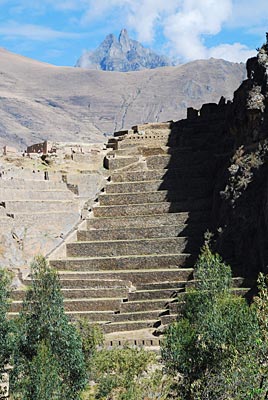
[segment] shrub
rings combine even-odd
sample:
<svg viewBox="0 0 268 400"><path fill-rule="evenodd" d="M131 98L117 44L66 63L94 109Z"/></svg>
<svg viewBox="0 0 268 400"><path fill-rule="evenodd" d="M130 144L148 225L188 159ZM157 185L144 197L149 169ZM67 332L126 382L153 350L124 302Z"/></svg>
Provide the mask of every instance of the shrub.
<svg viewBox="0 0 268 400"><path fill-rule="evenodd" d="M218 255L213 255L207 245L205 245L197 262L194 275L197 280L196 286L186 296L186 303L184 311L184 318L170 326L167 331L162 347L162 358L168 372L178 377L178 384L177 395L184 399L250 399L250 393L255 390L254 397L259 389L259 383L256 379L256 372L258 368L256 361L256 351L260 338L260 331L255 310L247 304L245 299L232 295L230 288L231 272L230 267L224 264Z"/></svg>
<svg viewBox="0 0 268 400"><path fill-rule="evenodd" d="M13 345L13 341L11 325L7 318L7 314L9 306L9 294L11 278L10 274L5 270L1 269L0 272L0 382L2 387L0 387L0 398L5 398L6 386L4 385L6 368L11 358Z"/></svg>
<svg viewBox="0 0 268 400"><path fill-rule="evenodd" d="M87 320L82 318L77 321L77 327L81 337L82 341L82 347L86 362L90 369L90 363L92 359L96 353L98 346L103 345L104 337L103 332L100 326L96 324L92 324Z"/></svg>
<svg viewBox="0 0 268 400"><path fill-rule="evenodd" d="M60 388L60 396L55 398L70 400L75 400L80 397L79 393L84 388L86 381L86 371L82 349L82 345L80 337L74 326L70 324L64 312L62 295L58 276L54 270L50 269L44 257L36 257L31 267L32 271L32 285L26 294L21 313L17 322L17 331L16 335L17 343L14 360L14 368L11 375L11 388L14 394L14 398L32 400L39 399L39 385L35 384L40 378L44 383L45 377L34 367L43 357L45 361L50 357L53 368L53 377L57 376L57 384L53 383L53 388ZM43 400L51 400L51 393L49 389ZM50 370L45 370L48 374Z"/></svg>

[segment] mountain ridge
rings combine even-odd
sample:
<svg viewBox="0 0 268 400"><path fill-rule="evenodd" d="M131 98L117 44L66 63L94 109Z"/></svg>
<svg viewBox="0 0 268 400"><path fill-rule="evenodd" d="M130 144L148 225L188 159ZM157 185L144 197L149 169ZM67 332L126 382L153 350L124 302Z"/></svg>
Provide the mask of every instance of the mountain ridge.
<svg viewBox="0 0 268 400"><path fill-rule="evenodd" d="M28 145L45 140L91 142L105 142L104 134L124 128L128 128L137 123L177 120L185 117L187 107L199 108L204 102L218 102L221 96L231 99L234 91L245 77L245 65L215 59L195 61L184 65L125 73L82 69L71 67L59 67L26 58L0 49L0 146L11 145L23 149Z"/></svg>
<svg viewBox="0 0 268 400"><path fill-rule="evenodd" d="M124 72L137 71L145 69L152 69L174 65L167 57L159 55L150 49L145 47L137 41L130 38L126 29L122 29L117 40L115 34L109 34L97 48L95 51L86 51L78 60L75 67L77 67L107 71L113 71Z"/></svg>

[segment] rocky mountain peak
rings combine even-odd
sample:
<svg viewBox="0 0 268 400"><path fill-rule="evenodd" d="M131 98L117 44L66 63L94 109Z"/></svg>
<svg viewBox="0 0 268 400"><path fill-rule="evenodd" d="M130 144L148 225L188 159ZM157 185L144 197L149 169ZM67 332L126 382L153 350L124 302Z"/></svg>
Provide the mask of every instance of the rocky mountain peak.
<svg viewBox="0 0 268 400"><path fill-rule="evenodd" d="M122 29L120 33L118 41L121 46L123 52L126 53L131 50L131 44L130 39L128 33L126 29Z"/></svg>
<svg viewBox="0 0 268 400"><path fill-rule="evenodd" d="M109 34L95 51L87 51L80 57L75 66L78 67L92 69L99 69L109 71L118 71L122 72L135 71L146 69L152 69L160 67L172 65L171 61L167 58L158 54L147 48L137 41L130 38L126 29L122 29L119 35L118 40L113 34Z"/></svg>

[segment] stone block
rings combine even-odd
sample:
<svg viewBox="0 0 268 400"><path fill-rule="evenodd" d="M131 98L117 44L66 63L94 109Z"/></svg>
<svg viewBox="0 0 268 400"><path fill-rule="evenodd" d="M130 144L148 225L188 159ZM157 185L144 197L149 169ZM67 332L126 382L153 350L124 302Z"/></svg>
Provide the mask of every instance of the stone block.
<svg viewBox="0 0 268 400"><path fill-rule="evenodd" d="M175 191L173 185L173 189L169 190L163 190L151 192L133 193L123 193L115 194L110 194L104 193L99 196L99 203L101 206L105 206L140 204L158 203L167 201L168 202L176 202L188 199L190 197L194 197L198 198L208 196L212 191L211 185L206 184L195 186L189 184L183 189L179 189Z"/></svg>
<svg viewBox="0 0 268 400"><path fill-rule="evenodd" d="M181 267L192 266L196 257L187 253L182 254L178 254L140 255L133 255L110 257L99 257L67 258L60 260L50 260L50 265L55 268L61 271L101 271L99 270L108 271L114 271L123 269L126 270L144 270L154 268L154 269Z"/></svg>
<svg viewBox="0 0 268 400"><path fill-rule="evenodd" d="M77 231L77 237L78 241L86 241L109 240L124 240L131 239L154 238L180 236L187 236L190 234L201 234L206 230L207 226L203 224L193 224L189 225L183 224L178 226L174 225L160 225L144 228L140 228L110 229L112 230L106 229L95 229L83 231Z"/></svg>
<svg viewBox="0 0 268 400"><path fill-rule="evenodd" d="M80 311L78 312L85 311L108 311L119 310L121 302L121 300L119 299L107 298L106 300L105 298L101 299L95 299L89 298L91 299L68 300L70 299L64 301L64 307L65 311Z"/></svg>
<svg viewBox="0 0 268 400"><path fill-rule="evenodd" d="M162 310L163 313L166 310L168 310L168 303L174 300L167 298L163 298L165 299L142 300L133 301L125 302L121 303L120 308L120 313L142 312L146 312L158 310Z"/></svg>
<svg viewBox="0 0 268 400"><path fill-rule="evenodd" d="M95 217L113 217L134 216L153 215L165 213L176 213L188 211L194 211L209 210L211 206L211 198L206 198L202 199L189 199L189 201L173 202L175 203L168 202L156 203L140 204L126 205L104 206L98 206L94 207L93 212Z"/></svg>
<svg viewBox="0 0 268 400"><path fill-rule="evenodd" d="M48 213L58 211L73 212L77 210L78 212L78 204L70 200L46 201L36 200L31 200L11 201L11 200L5 202L7 212L10 213L24 212L29 214L33 213L44 212Z"/></svg>
<svg viewBox="0 0 268 400"><path fill-rule="evenodd" d="M210 215L209 212L203 211L190 211L192 212L168 213L159 214L136 216L115 216L107 217L91 218L87 220L87 229L117 229L123 226L127 226L130 228L145 228L157 226L169 225L173 225L175 224L179 226L189 223L205 223L208 219Z"/></svg>
<svg viewBox="0 0 268 400"><path fill-rule="evenodd" d="M104 271L82 272L84 273L70 272L66 273L60 271L60 277L62 281L62 286L67 280L70 285L74 280L80 288L82 284L83 286L83 281L85 281L84 285L86 285L88 280L122 280L127 282L131 282L134 286L137 285L147 283L152 283L162 281L188 280L193 272L193 268L168 268L156 269L150 268L152 269L140 270L130 270Z"/></svg>
<svg viewBox="0 0 268 400"><path fill-rule="evenodd" d="M183 253L187 249L191 250L195 249L197 251L203 240L197 237L189 239L184 237L172 237L170 238L157 238L147 239L127 240L84 242L75 242L66 244L67 257L93 257L97 255L105 257L133 255L164 254L172 254L175 248L178 253Z"/></svg>
<svg viewBox="0 0 268 400"><path fill-rule="evenodd" d="M106 324L102 326L104 333L118 332L133 331L143 329L153 328L156 322L155 320L150 320L148 321L131 321L127 322L117 323Z"/></svg>
<svg viewBox="0 0 268 400"><path fill-rule="evenodd" d="M185 289L183 288L179 289L170 287L170 288L163 289L143 290L139 290L129 293L128 297L129 301L148 300L159 299L172 298L176 298L179 292L183 291Z"/></svg>
<svg viewBox="0 0 268 400"><path fill-rule="evenodd" d="M110 170L115 170L123 168L139 161L139 157L112 157L108 155L104 160L104 167Z"/></svg>

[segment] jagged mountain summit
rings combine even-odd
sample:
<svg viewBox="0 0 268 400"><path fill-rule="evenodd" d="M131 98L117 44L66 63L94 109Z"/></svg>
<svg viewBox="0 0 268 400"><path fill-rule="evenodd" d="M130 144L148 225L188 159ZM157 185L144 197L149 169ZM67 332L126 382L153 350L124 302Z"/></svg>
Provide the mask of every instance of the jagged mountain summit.
<svg viewBox="0 0 268 400"><path fill-rule="evenodd" d="M113 34L109 34L95 51L87 51L80 57L75 66L83 68L94 69L108 71L117 71L122 72L137 71L145 69L154 69L160 67L175 65L166 57L159 55L147 48L137 41L130 38L126 29L122 29L118 38L118 40Z"/></svg>

